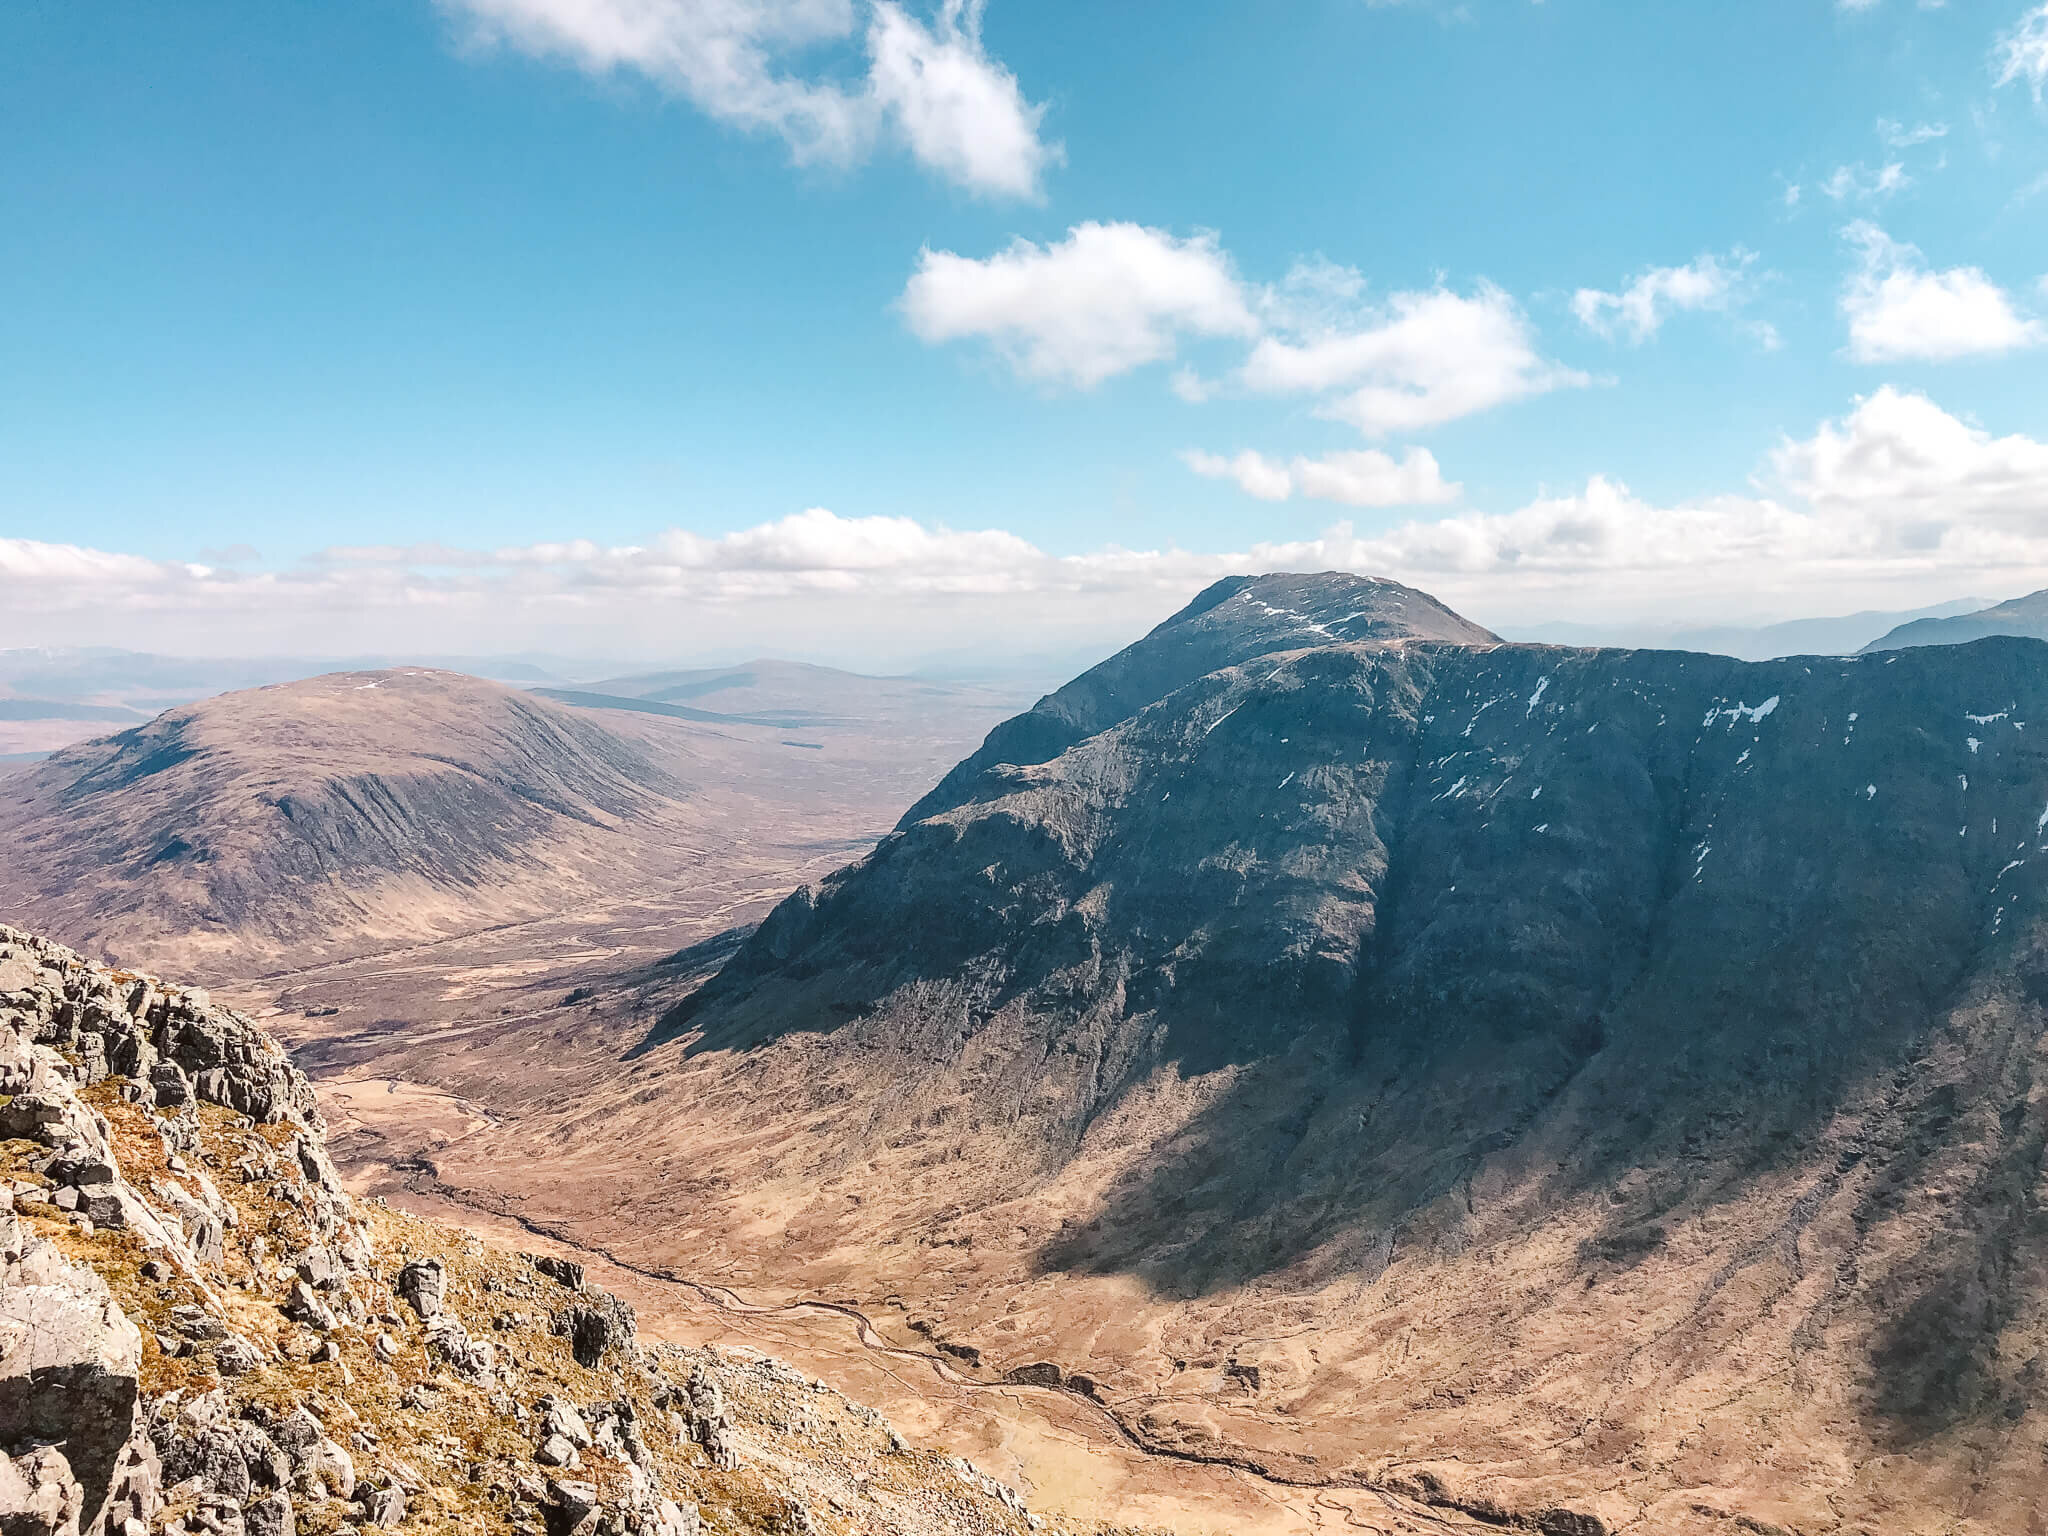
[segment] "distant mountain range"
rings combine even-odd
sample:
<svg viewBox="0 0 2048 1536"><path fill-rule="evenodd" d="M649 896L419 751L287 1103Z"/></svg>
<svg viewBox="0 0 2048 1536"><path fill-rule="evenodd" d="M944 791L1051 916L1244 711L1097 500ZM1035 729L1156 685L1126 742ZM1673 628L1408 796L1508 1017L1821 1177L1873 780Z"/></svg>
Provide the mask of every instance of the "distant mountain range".
<svg viewBox="0 0 2048 1536"><path fill-rule="evenodd" d="M1547 623L1518 627L1509 638L1520 641L1592 646L1684 650L1723 655L1745 660L1767 660L1793 656L1854 654L1900 625L1922 619L1938 619L1975 612L1984 607L1983 599L1966 597L1908 611L1865 611L1841 616L1790 620L1761 626L1716 625Z"/></svg>
<svg viewBox="0 0 2048 1536"><path fill-rule="evenodd" d="M1013 706L1021 699L1019 687L917 677L873 677L805 663L760 659L731 667L641 673L603 679L575 688L541 688L543 695L582 707L642 712L710 724L727 723L794 728L908 721L947 710Z"/></svg>
<svg viewBox="0 0 2048 1536"><path fill-rule="evenodd" d="M1962 644L1995 636L2014 636L2048 639L2048 589L1958 616L1926 617L1899 625L1865 647L1868 651L1884 651L1926 646Z"/></svg>
<svg viewBox="0 0 2048 1536"><path fill-rule="evenodd" d="M457 673L542 692L560 701L710 723L722 720L794 727L832 717L844 723L901 719L952 700L968 711L1010 707L1048 684L1042 664L1017 663L974 670L953 666L913 677L873 678L823 666L775 660L683 671L634 672L627 662L536 653L484 657L184 658L107 648L0 649L0 764L24 757L40 758L61 747L102 733L109 724L137 723L167 709L232 692L344 672L411 668Z"/></svg>

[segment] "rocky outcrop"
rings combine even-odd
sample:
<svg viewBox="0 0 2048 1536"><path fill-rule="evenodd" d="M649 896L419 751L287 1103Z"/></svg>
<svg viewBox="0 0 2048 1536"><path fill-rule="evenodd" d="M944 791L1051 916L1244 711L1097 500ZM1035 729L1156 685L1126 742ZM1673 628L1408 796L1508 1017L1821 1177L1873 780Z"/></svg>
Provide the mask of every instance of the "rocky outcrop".
<svg viewBox="0 0 2048 1536"><path fill-rule="evenodd" d="M140 1432L141 1337L93 1270L67 1261L51 1243L27 1237L7 1192L0 1220L0 1446L11 1470L0 1473L0 1519L11 1536L77 1531L97 1535L154 1513L157 1482L148 1440Z"/></svg>
<svg viewBox="0 0 2048 1536"><path fill-rule="evenodd" d="M699 1536L707 1511L719 1532L786 1531L788 1512L828 1498L880 1533L1022 1532L1015 1495L926 1508L896 1492L954 1480L948 1459L911 1454L874 1415L834 1397L835 1437L823 1447L789 1442L789 1424L822 1427L820 1389L777 1366L643 1343L630 1304L588 1283L581 1264L554 1256L494 1254L464 1235L350 1199L333 1170L310 1086L255 1023L191 990L91 964L62 947L0 926L0 1427L0 1536L315 1536L373 1529L494 1527L536 1536ZM748 1391L757 1439L744 1441L726 1382ZM866 1482L884 1456L892 1461L879 1491Z"/></svg>

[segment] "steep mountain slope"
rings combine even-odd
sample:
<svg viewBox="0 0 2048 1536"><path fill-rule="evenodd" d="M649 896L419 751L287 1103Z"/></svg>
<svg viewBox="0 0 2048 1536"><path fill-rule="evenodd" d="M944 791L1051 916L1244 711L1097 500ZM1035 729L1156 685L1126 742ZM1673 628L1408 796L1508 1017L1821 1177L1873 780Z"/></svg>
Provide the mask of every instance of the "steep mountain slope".
<svg viewBox="0 0 2048 1536"><path fill-rule="evenodd" d="M1227 578L1208 587L1186 607L1144 637L993 730L981 748L958 765L902 818L904 827L958 804L987 769L1004 764L1026 766L1046 762L1077 742L1114 725L1183 686L1224 667L1289 649L1341 642L1405 638L1473 644L1494 643L1499 639L1424 594L1392 582L1340 573Z"/></svg>
<svg viewBox="0 0 2048 1536"><path fill-rule="evenodd" d="M712 981L668 1011L626 1077L559 1105L553 1135L633 1210L636 1232L583 1225L648 1264L718 1245L790 1284L896 1294L921 1327L1000 1371L1038 1361L1078 1375L1147 1444L1299 1478L1390 1486L1545 1530L1998 1532L2047 1529L2048 1181L2047 646L2017 639L1875 657L1748 664L1694 655L1389 641L1229 632L1226 614L1204 625L1227 664L1146 704L1091 684L1104 730L1052 710L991 740L1081 739L1024 765L975 761L866 860L785 902ZM487 1193L504 1151L483 1134L438 1165L445 1184ZM569 1209L568 1186L544 1173L520 1183L527 1209ZM1325 579L1296 577L1287 607L1312 612Z"/></svg>
<svg viewBox="0 0 2048 1536"><path fill-rule="evenodd" d="M362 936L446 932L544 909L563 889L591 883L652 829L675 820L688 790L639 747L574 711L459 674L407 670L340 674L230 695L170 711L143 726L66 750L10 782L0 821L11 855L0 869L0 910L118 950L155 943L262 955L305 943L333 951Z"/></svg>
<svg viewBox="0 0 2048 1536"><path fill-rule="evenodd" d="M771 1359L668 1346L640 1337L632 1307L590 1285L574 1260L489 1250L468 1234L349 1199L330 1161L310 1086L260 1028L199 992L92 965L65 948L0 926L0 1451L0 1526L13 1536L326 1536L366 1529L626 1536L812 1532L814 1536L1015 1536L1044 1527L1013 1494L953 1456L914 1450L879 1416Z"/></svg>
<svg viewBox="0 0 2048 1536"><path fill-rule="evenodd" d="M1868 652L1889 651L1922 646L1962 644L1989 637L2006 636L2048 639L2048 589L1971 613L1952 617L1922 619L1898 626L1864 648Z"/></svg>

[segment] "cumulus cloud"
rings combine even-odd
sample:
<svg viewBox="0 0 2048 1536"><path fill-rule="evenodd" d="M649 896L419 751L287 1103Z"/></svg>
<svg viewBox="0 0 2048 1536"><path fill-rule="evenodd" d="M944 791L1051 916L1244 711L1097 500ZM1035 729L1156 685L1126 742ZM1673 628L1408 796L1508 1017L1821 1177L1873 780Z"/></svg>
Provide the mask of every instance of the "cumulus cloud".
<svg viewBox="0 0 2048 1536"><path fill-rule="evenodd" d="M1232 480L1248 495L1264 501L1284 501L1292 496L1294 489L1293 473L1285 463L1272 460L1254 450L1245 450L1231 457L1190 449L1182 459L1193 472L1206 478Z"/></svg>
<svg viewBox="0 0 2048 1536"><path fill-rule="evenodd" d="M1443 479L1438 461L1428 450L1416 447L1399 460L1378 450L1329 453L1319 458L1298 457L1281 463L1249 449L1229 458L1194 450L1183 455L1184 461L1197 475L1233 480L1247 494L1265 501L1285 501L1297 493L1307 499L1330 501L1358 507L1438 505L1457 500L1463 486Z"/></svg>
<svg viewBox="0 0 2048 1536"><path fill-rule="evenodd" d="M1876 363L1903 360L1950 360L1971 356L1994 355L2040 344L2045 335L2039 322L2018 312L2008 294L1977 267L1958 267L1940 271L1928 270L1917 247L1895 241L1874 224L1859 220L1843 232L1859 253L1859 265L1847 281L1840 302L1850 330L1850 355L1859 362Z"/></svg>
<svg viewBox="0 0 2048 1536"><path fill-rule="evenodd" d="M1046 170L1062 153L1039 136L1044 107L1029 103L1014 75L986 52L981 37L982 0L944 0L929 24L892 0L857 7L855 0L439 0L478 44L510 47L535 56L560 58L592 73L633 72L683 96L718 122L783 138L797 162L852 163L865 155L879 136L893 133L925 167L977 193L1036 198ZM863 78L836 78L821 70L818 53L864 42L869 67Z"/></svg>
<svg viewBox="0 0 2048 1536"><path fill-rule="evenodd" d="M1757 258L1753 253L1738 247L1724 259L1708 252L1685 266L1652 268L1619 292L1580 288L1572 299L1572 311L1583 324L1606 338L1624 334L1637 345L1655 336L1672 312L1729 309L1737 299L1742 282Z"/></svg>
<svg viewBox="0 0 2048 1536"><path fill-rule="evenodd" d="M1666 506L1647 501L1616 480L1596 475L1581 490L1538 498L1510 512L1409 521L1368 537L1342 527L1325 535L1318 552L1340 567L1397 575L1485 615L1516 607L1529 617L1559 613L1567 599L1608 614L1625 609L1632 593L1640 614L1664 608L1721 618L1746 609L1781 618L1818 604L1908 605L1940 581L1948 591L2048 585L2048 444L2020 435L1998 437L1958 419L1922 395L1886 388L1862 399L1843 418L1822 423L1810 438L1781 443L1767 463L1768 493L1713 496Z"/></svg>
<svg viewBox="0 0 2048 1536"><path fill-rule="evenodd" d="M1302 337L1262 336L1238 375L1244 387L1256 393L1310 393L1326 395L1318 413L1350 424L1369 436L1429 428L1535 394L1589 383L1587 376L1546 361L1537 350L1531 325L1517 303L1500 288L1482 282L1469 297L1446 288L1391 294L1384 305L1364 311L1354 323Z"/></svg>
<svg viewBox="0 0 2048 1536"><path fill-rule="evenodd" d="M1064 240L1043 246L1022 238L984 260L926 248L899 303L912 332L930 344L972 338L989 342L1021 374L1036 380L1088 388L1125 371L1174 356L1180 335L1248 337L1259 329L1245 291L1214 234L1201 233L1186 238L1136 224L1088 222L1073 227Z"/></svg>
<svg viewBox="0 0 2048 1536"><path fill-rule="evenodd" d="M2035 100L2039 103L2048 84L2048 4L2044 4L2025 13L2012 29L2000 37L1993 53L1997 82L2001 87L2025 80L2030 86Z"/></svg>
<svg viewBox="0 0 2048 1536"><path fill-rule="evenodd" d="M1253 343L1242 364L1228 375L1228 388L1256 394L1322 395L1317 413L1376 436L1428 428L1524 397L1591 381L1540 356L1529 319L1510 294L1487 282L1465 295L1443 286L1368 301L1362 274L1320 258L1296 264L1279 284L1259 287L1243 280L1213 232L1186 237L1130 223L1084 223L1048 246L1021 239L987 259L925 249L899 304L912 331L927 342L984 339L1026 378L1084 388L1142 366L1173 358L1183 337L1229 338ZM1170 377L1172 391L1192 404L1206 401L1224 387L1184 365Z"/></svg>
<svg viewBox="0 0 2048 1536"><path fill-rule="evenodd" d="M1014 76L988 57L981 43L980 22L986 0L945 0L935 27L927 27L897 4L877 3L868 39L873 96L899 128L916 159L964 187L1022 198L1037 198L1046 166L1061 157L1059 147L1043 144L1039 131L1044 108L1027 102Z"/></svg>
<svg viewBox="0 0 2048 1536"><path fill-rule="evenodd" d="M2048 536L2048 445L2018 434L1998 438L1947 413L1928 397L1887 386L1862 400L1844 421L1823 423L1812 438L1783 445L1773 457L1777 473L1793 493L1822 512L1851 513L1911 525L1920 537L1939 519L1943 528L2022 529L2031 537Z"/></svg>

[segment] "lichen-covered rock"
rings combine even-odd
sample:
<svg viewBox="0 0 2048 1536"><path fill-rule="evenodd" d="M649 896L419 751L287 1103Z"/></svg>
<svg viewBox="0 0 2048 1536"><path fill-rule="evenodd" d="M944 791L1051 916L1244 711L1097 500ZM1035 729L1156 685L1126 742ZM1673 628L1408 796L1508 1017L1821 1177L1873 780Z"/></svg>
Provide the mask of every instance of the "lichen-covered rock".
<svg viewBox="0 0 2048 1536"><path fill-rule="evenodd" d="M591 1367L609 1350L619 1348L631 1353L636 1335L636 1322L632 1308L622 1300L607 1293L593 1293L589 1303L569 1307L558 1317L558 1331L569 1335L578 1362Z"/></svg>
<svg viewBox="0 0 2048 1536"><path fill-rule="evenodd" d="M396 1482L365 1491L359 1501L364 1521L375 1528L394 1528L403 1520L407 1506L406 1493Z"/></svg>
<svg viewBox="0 0 2048 1536"><path fill-rule="evenodd" d="M139 1435L140 1335L93 1271L69 1262L48 1242L27 1244L19 1259L0 1267L0 1453L18 1457L46 1447L61 1455L68 1477L78 1487L77 1514L81 1530L97 1531L116 1478ZM40 1461L36 1497L46 1502L58 1473Z"/></svg>
<svg viewBox="0 0 2048 1536"><path fill-rule="evenodd" d="M445 1298L446 1282L445 1269L437 1259L409 1261L400 1271L395 1286L396 1294L410 1305L422 1320L431 1319L441 1310Z"/></svg>
<svg viewBox="0 0 2048 1536"><path fill-rule="evenodd" d="M717 1374L707 1365L700 1363L693 1368L687 1384L686 1399L691 1434L719 1467L729 1469L738 1466L738 1448L733 1435L733 1424Z"/></svg>
<svg viewBox="0 0 2048 1536"><path fill-rule="evenodd" d="M288 1494L279 1489L249 1504L243 1511L246 1536L294 1536L295 1526L293 1507Z"/></svg>
<svg viewBox="0 0 2048 1536"><path fill-rule="evenodd" d="M578 1262L551 1255L533 1255L530 1260L537 1272L555 1280L570 1290L582 1291L585 1277L585 1266Z"/></svg>
<svg viewBox="0 0 2048 1536"><path fill-rule="evenodd" d="M428 1323L427 1344L430 1353L465 1380L481 1382L488 1378L495 1364L495 1348L489 1341L472 1338L460 1320L444 1310L436 1314Z"/></svg>
<svg viewBox="0 0 2048 1536"><path fill-rule="evenodd" d="M81 1488L62 1453L52 1447L35 1447L11 1458L0 1454L0 1528L9 1536L77 1536L84 1500Z"/></svg>

